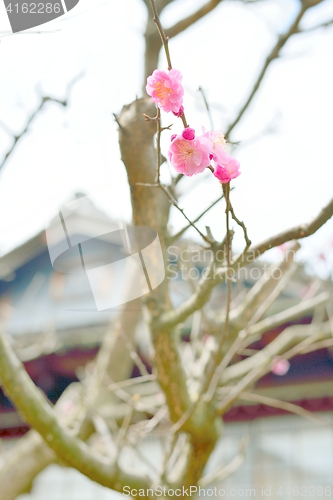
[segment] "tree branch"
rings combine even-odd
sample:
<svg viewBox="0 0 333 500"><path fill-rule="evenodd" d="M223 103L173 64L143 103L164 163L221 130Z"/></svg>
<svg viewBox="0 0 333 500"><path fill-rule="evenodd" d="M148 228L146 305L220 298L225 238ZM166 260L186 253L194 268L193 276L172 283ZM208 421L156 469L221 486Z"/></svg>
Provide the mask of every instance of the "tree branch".
<svg viewBox="0 0 333 500"><path fill-rule="evenodd" d="M280 35L277 42L267 57L256 81L247 99L237 116L228 128L225 137L228 138L233 130L240 120L247 109L260 86L261 83L271 62L278 58L281 50L284 46L290 37L298 32L298 27L300 22L308 7L303 4L302 5L294 21L288 31L284 34Z"/></svg>
<svg viewBox="0 0 333 500"><path fill-rule="evenodd" d="M83 77L83 73L78 74L67 86L66 92L66 96L64 100L60 100L56 98L50 96L46 96L42 97L40 104L36 108L31 114L27 120L24 128L18 135L14 135L13 139L13 143L5 154L3 159L0 163L0 172L11 155L15 150L22 138L26 135L30 128L31 124L44 107L46 103L50 102L54 102L66 108L68 105L70 94L74 85ZM8 127L4 124L1 125L8 133L9 131Z"/></svg>
<svg viewBox="0 0 333 500"><path fill-rule="evenodd" d="M324 418L316 415L295 404L288 402L283 401L265 396L253 393L246 392L242 392L239 398L240 400L251 401L269 406L287 411L303 417L307 419L323 425L324 424L330 424L330 422Z"/></svg>
<svg viewBox="0 0 333 500"><path fill-rule="evenodd" d="M328 21L327 22L316 25L306 29L300 29L296 32L299 34L305 34L310 33L319 29L324 28L324 29L329 27L333 25L333 19L332 19Z"/></svg>
<svg viewBox="0 0 333 500"><path fill-rule="evenodd" d="M287 352L287 350L298 345L303 341L310 338L316 332L321 339L327 339L331 337L330 324L327 322L320 327L312 325L293 325L287 328L268 345L256 354L225 369L221 379L221 384L226 385L233 381L246 376L250 371L256 367L261 367L264 371L264 373L260 373L259 377L255 377L254 381L261 377L265 373L270 372L270 364L273 358L278 355L282 355ZM246 389L242 388L241 392Z"/></svg>
<svg viewBox="0 0 333 500"><path fill-rule="evenodd" d="M241 303L232 313L232 324L237 327L238 331L245 327L249 323L253 316L268 297L277 287L280 288L281 279L293 265L295 253L299 250L300 246L296 241L290 250L289 249L283 261L278 266L274 264L270 266L268 273L264 272L260 279L255 284L247 294ZM275 278L276 271L280 272L279 280ZM259 319L256 313L256 323L260 318Z"/></svg>
<svg viewBox="0 0 333 500"><path fill-rule="evenodd" d="M14 353L8 342L3 335L0 335L0 375L3 386L9 396L28 423L38 431L51 449L64 461L91 479L105 486L122 492L123 486L128 485L141 488L149 488L149 483L146 478L127 473L120 469L118 465L94 453L84 442L77 438L64 427L60 423L54 411L27 374L23 366Z"/></svg>
<svg viewBox="0 0 333 500"><path fill-rule="evenodd" d="M168 37L172 38L176 36L185 30L199 20L214 10L218 5L222 3L223 0L211 0L208 2L192 14L185 18L166 30Z"/></svg>
<svg viewBox="0 0 333 500"><path fill-rule="evenodd" d="M217 469L203 477L198 484L202 487L206 487L210 484L220 482L224 480L236 471L241 465L244 462L246 449L249 441L248 438L243 438L240 444L240 449L237 455L225 466L218 467Z"/></svg>
<svg viewBox="0 0 333 500"><path fill-rule="evenodd" d="M251 262L270 249L292 240L305 238L313 234L333 216L333 198L310 223L297 226L276 235L253 247L245 253L233 268L235 270L245 266L247 263ZM201 279L198 285L197 291L178 308L164 313L158 320L160 325L175 325L183 321L196 310L204 306L210 298L213 289L224 280L227 271L223 268L217 269L212 265L209 271Z"/></svg>
<svg viewBox="0 0 333 500"><path fill-rule="evenodd" d="M257 323L251 326L247 330L247 338L251 342L253 341L253 337L260 335L277 327L282 324L285 324L303 316L312 311L317 307L324 304L329 300L330 296L329 292L323 292L319 295L310 299L301 301L300 303L281 312L268 317Z"/></svg>
<svg viewBox="0 0 333 500"><path fill-rule="evenodd" d="M167 225L170 207L169 199L163 190L144 187L143 183L154 184L156 177L156 151L153 138L156 131L156 123L149 121L143 124L143 113L152 116L156 108L149 99L139 99L122 109L119 117L119 121L122 127L119 132L119 141L122 157L127 173L130 187L133 212L133 224L140 226L147 226L155 229L158 233L163 254L166 258ZM186 379L179 355L176 338L168 328L160 328L155 322L162 312L170 306L170 299L167 280L164 282L147 296L146 305L151 319L150 330L155 353L154 364L161 387L165 394L171 420L176 422L186 410L189 404L189 397L186 384Z"/></svg>
<svg viewBox="0 0 333 500"><path fill-rule="evenodd" d="M205 209L199 216L194 219L192 223L194 224L199 221L202 217L212 209L218 202L222 200L224 196L222 195ZM184 227L178 232L170 238L171 242L171 243L178 240L192 225L190 222L188 225Z"/></svg>
<svg viewBox="0 0 333 500"><path fill-rule="evenodd" d="M289 241L305 238L313 234L329 220L333 215L333 197L328 203L313 220L306 224L299 225L289 229L269 238L261 243L252 247L251 251L257 258L268 250L283 244Z"/></svg>
<svg viewBox="0 0 333 500"><path fill-rule="evenodd" d="M6 451L1 457L4 461L0 468L1 486L1 495L4 500L15 500L21 494L27 492L31 488L34 478L44 469L49 465L55 462L57 458L55 454L46 444L39 434L35 431L30 431L27 435L20 439L16 445L11 449Z"/></svg>

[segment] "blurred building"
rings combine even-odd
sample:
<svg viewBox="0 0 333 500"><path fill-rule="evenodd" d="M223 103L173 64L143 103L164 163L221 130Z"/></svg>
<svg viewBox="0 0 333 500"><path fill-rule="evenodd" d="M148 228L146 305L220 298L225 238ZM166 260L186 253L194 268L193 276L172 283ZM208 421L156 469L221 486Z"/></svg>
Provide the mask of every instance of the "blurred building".
<svg viewBox="0 0 333 500"><path fill-rule="evenodd" d="M72 382L78 380L78 370L94 357L109 325L115 319L118 309L97 310L86 274L64 274L55 270L51 263L45 231L41 231L23 244L0 258L0 311L2 328L10 337L14 347L31 377L52 402L56 401L66 387ZM223 443L215 452L210 468L217 461L227 462L236 454L240 438L246 433L252 440L248 452L256 461L256 469L248 459L236 475L225 483L224 488L231 488L236 481L239 488L253 486L259 495L259 483L266 487L273 484L276 491L280 481L283 488L294 486L321 484L328 487L332 468L332 454L327 442L333 443L333 435L331 426L320 428L295 416L277 417L286 411L255 403L241 403L230 409L224 420L229 423ZM270 373L261 379L256 389L259 394L293 402L313 412L331 412L333 408L333 357L330 349L323 349L292 359L290 370L283 377ZM52 465L37 480L32 499L37 500L79 499L116 498L115 494L90 482L75 471L64 470ZM80 239L88 239L108 232L111 225L117 224L87 199L84 204L74 202L83 195L78 194L71 204L71 211L66 215L73 232ZM310 286L311 279L300 266L275 304L273 313L299 303L303 291ZM0 437L17 437L25 433L28 429L5 396L0 391ZM191 289L179 273L170 282L173 303L177 305L190 295ZM99 236L97 250L107 245L107 251L119 257L122 253L121 245ZM267 332L253 348L262 349L288 325ZM212 307L221 307L225 291L221 284L213 296ZM160 445L152 438L145 443L148 460L152 450ZM243 290L251 289L256 279L247 278L241 284ZM56 236L52 244L61 248L63 235ZM139 338L142 332L141 349L144 353L146 332L139 331ZM314 463L304 457L317 452L318 459ZM311 321L311 315L296 321L305 324ZM283 493L283 498L292 498L292 490ZM196 264L200 274L205 263ZM58 219L50 222L50 228L55 227ZM184 339L187 334L187 324L184 325ZM275 492L274 498L282 498Z"/></svg>

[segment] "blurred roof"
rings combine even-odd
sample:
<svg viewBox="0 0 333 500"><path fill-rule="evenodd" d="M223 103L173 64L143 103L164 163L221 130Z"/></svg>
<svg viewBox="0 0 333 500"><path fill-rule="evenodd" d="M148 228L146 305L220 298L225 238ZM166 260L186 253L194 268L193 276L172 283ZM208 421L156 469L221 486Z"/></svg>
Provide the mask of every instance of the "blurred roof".
<svg viewBox="0 0 333 500"><path fill-rule="evenodd" d="M119 307L98 312L86 273L76 274L63 274L54 270L52 266L48 248L55 248L61 246L65 239L58 215L50 221L46 231L41 231L26 242L0 258L0 323L5 324L5 330L16 339L18 349L25 348L33 344L40 343L40 355L55 351L60 347L72 347L76 345L96 345L102 340L108 324L113 321L119 312ZM71 228L71 235L82 241L98 237L99 245L118 258L123 257L119 242L110 240L110 230L119 229L119 224L94 205L84 193L77 193L65 206L66 225ZM276 312L299 302L304 289L308 289L311 279L299 265L296 271L270 312ZM258 271L263 272L268 266L264 261L257 261L248 265L246 274L241 274L239 283L235 285L235 303L243 297L247 289L251 288L258 278ZM171 298L175 307L181 303L192 294L191 284L179 272L175 278L170 280ZM213 311L222 309L225 298L225 284L215 289L210 305ZM193 262L193 270L198 270L198 276L207 263L204 258L199 262ZM184 241L179 245L191 245L195 249L193 242ZM28 350L21 359L31 359ZM106 289L109 284L106 279Z"/></svg>

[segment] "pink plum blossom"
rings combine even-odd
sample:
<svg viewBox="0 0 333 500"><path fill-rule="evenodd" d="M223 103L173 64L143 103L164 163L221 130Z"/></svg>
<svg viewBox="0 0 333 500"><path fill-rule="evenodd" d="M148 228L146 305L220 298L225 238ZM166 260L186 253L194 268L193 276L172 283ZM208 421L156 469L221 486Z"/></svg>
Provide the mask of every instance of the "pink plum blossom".
<svg viewBox="0 0 333 500"><path fill-rule="evenodd" d="M205 138L206 137L212 142L213 146L211 153L211 158L219 164L224 160L224 158L226 151L226 141L224 135L221 130L215 131L210 131L206 132L204 128L203 130Z"/></svg>
<svg viewBox="0 0 333 500"><path fill-rule="evenodd" d="M224 152L222 156L220 151L219 158L219 163L215 167L214 176L218 178L222 184L229 183L233 179L239 176L241 172L239 171L240 165L236 159Z"/></svg>
<svg viewBox="0 0 333 500"><path fill-rule="evenodd" d="M173 112L178 116L179 113L183 113L182 105L184 92L181 82L182 78L181 72L175 69L171 69L170 71L156 70L147 79L146 92L151 96L153 101L158 107L166 112Z"/></svg>
<svg viewBox="0 0 333 500"><path fill-rule="evenodd" d="M186 139L181 135L177 135L172 141L168 153L171 164L173 165L177 172L181 173L187 176L191 176L203 172L208 165L209 167L210 161L209 156L212 148L212 144L210 140L203 136L196 138L195 137L194 133L188 132L184 135L193 136L193 139ZM186 128L183 133L187 130Z"/></svg>

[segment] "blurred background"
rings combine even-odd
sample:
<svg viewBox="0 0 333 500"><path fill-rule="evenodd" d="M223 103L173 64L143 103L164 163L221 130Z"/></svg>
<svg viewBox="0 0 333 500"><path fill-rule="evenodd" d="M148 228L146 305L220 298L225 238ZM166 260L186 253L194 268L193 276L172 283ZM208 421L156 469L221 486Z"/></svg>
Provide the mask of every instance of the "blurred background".
<svg viewBox="0 0 333 500"><path fill-rule="evenodd" d="M62 205L85 194L90 197L88 212L82 213L73 210L72 217L75 224L82 216L92 224L107 224L110 219L132 220L126 173L120 158L116 124L113 114L142 94L144 37L147 10L142 0L80 0L78 6L62 18L20 34L11 34L4 9L0 10L0 240L0 311L29 373L54 403L70 382L80 379L80 370L95 355L112 315L77 314L68 308L89 307L87 289L70 278L65 286L62 277L52 270L43 235ZM307 12L301 24L302 32L290 38L278 59L271 64L256 95L240 123L232 132L230 151L240 161L242 175L234 181L233 204L239 218L245 221L253 244L289 227L311 220L331 198L333 182L332 131L333 101L332 96L333 0L324 0ZM321 427L294 416L280 418L257 405L236 408L229 416L224 444L216 450L209 467L232 459L244 434L251 438L245 463L223 487L255 488L258 493L262 485L274 485L273 498L282 498L278 488L283 485L283 498L293 498L293 486L330 486L332 474L332 352L326 349L315 356L312 352L307 367L296 361L280 388L280 378L272 374L262 383L261 392L299 402L306 408L324 412L329 422ZM169 42L173 65L183 73L186 115L190 125L198 130L210 127L210 121L199 86L203 89L210 107L214 128L226 130L246 99L266 58L279 35L289 28L300 5L299 0L225 0L210 14ZM333 220L329 222L313 236L303 241L297 257L301 267L275 310L291 306L332 277L333 255ZM19 498L40 500L112 498L118 495L91 483L77 472L52 465L38 479L31 494ZM219 187L210 174L204 174L181 182L181 204L190 218L194 218L220 195ZM1 426L5 449L10 446L28 429L1 395ZM166 29L205 3L198 0L178 0L167 6L161 19ZM201 230L208 224L217 240L224 232L223 211L219 205L199 222ZM164 115L164 126L173 123L172 131L164 131L162 147L165 155L171 134L181 130L180 120ZM159 455L159 443L150 437L141 450L147 458ZM176 231L185 225L180 214L172 210L170 229ZM179 282L173 298L180 303L188 293ZM276 261L283 256L280 248L267 253L267 260ZM164 163L162 177L168 180L173 173ZM235 237L235 249L242 249L242 238ZM147 333L141 322L138 329L143 339ZM161 55L159 67L166 68L165 58ZM307 323L313 318L305 315L300 321ZM36 351L39 334L44 340ZM189 231L188 238L196 239L196 234ZM145 341L141 346L144 360ZM123 460L133 460L129 454Z"/></svg>

